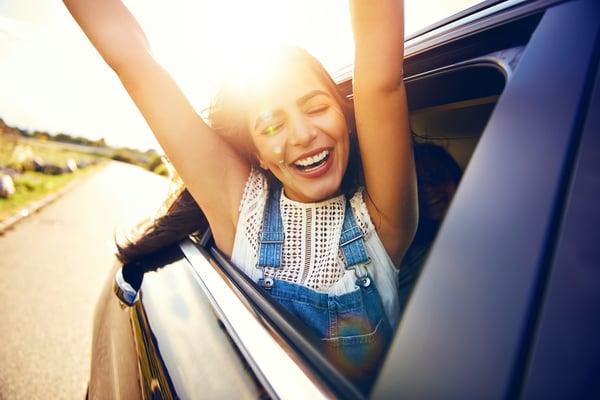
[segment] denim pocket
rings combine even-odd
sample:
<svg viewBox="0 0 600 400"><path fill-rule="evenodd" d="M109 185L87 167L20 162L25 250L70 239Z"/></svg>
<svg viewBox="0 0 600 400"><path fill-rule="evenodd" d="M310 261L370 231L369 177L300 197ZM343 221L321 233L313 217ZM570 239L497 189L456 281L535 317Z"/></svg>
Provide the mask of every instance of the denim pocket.
<svg viewBox="0 0 600 400"><path fill-rule="evenodd" d="M322 339L325 351L327 357L337 369L354 382L357 387L366 393L372 385L376 377L383 360L391 338L391 329L387 320L382 318L375 326L375 328L366 333L351 335L345 335L332 338Z"/></svg>
<svg viewBox="0 0 600 400"><path fill-rule="evenodd" d="M372 343L381 342L385 335L386 321L382 318L373 325L368 319L363 316L352 318L338 318L337 334L331 337L321 339L329 346L336 347L368 345Z"/></svg>

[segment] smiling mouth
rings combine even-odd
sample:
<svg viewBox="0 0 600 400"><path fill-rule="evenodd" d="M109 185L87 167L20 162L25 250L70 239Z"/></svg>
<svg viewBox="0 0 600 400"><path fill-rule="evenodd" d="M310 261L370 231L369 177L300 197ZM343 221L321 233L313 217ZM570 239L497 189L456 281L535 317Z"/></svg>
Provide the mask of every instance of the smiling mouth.
<svg viewBox="0 0 600 400"><path fill-rule="evenodd" d="M327 162L330 154L329 150L325 150L320 153L316 155L299 160L294 163L294 166L301 171L305 172L309 172L313 170L317 169Z"/></svg>
<svg viewBox="0 0 600 400"><path fill-rule="evenodd" d="M425 203L427 207L434 207L444 202L444 199L443 199L439 197L432 197L434 198L429 198Z"/></svg>

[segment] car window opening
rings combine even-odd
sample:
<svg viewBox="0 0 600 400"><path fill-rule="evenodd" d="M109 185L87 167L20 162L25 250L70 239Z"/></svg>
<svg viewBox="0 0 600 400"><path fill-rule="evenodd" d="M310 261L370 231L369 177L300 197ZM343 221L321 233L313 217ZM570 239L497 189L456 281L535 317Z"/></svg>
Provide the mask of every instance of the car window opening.
<svg viewBox="0 0 600 400"><path fill-rule="evenodd" d="M448 209L460 184L464 172L474 152L479 140L504 88L507 74L494 63L476 63L469 65L423 75L407 82L411 128L413 132L415 161L417 176L419 203L419 223L417 232L400 266L399 279L399 289L402 314L403 313Z"/></svg>

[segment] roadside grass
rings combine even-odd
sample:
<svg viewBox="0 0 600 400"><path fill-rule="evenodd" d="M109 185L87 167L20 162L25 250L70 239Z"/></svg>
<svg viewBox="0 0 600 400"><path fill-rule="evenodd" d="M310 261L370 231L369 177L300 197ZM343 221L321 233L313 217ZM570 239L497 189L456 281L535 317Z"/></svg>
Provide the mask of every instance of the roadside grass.
<svg viewBox="0 0 600 400"><path fill-rule="evenodd" d="M45 196L57 191L76 179L82 177L99 168L102 164L98 164L84 169L77 170L72 173L66 173L59 175L49 175L36 172L27 172L17 176L13 179L16 191L14 195L7 199L0 197L0 221L2 221L10 216L27 208L28 206L41 199Z"/></svg>
<svg viewBox="0 0 600 400"><path fill-rule="evenodd" d="M11 167L18 171L23 171L12 177L16 192L8 198L0 198L0 221L26 208L31 204L41 199L45 196L57 191L74 180L82 177L99 168L103 159L89 151L80 151L68 148L58 143L33 141L28 140L10 141L0 137L0 165ZM69 160L82 161L89 166L71 172L52 175L25 169L24 164L30 162L33 156L48 163L63 165Z"/></svg>

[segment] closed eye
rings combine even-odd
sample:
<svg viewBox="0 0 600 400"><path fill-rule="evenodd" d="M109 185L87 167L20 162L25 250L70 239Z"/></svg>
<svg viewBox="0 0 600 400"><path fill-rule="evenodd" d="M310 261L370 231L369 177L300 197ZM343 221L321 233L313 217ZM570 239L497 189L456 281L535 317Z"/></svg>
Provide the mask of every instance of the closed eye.
<svg viewBox="0 0 600 400"><path fill-rule="evenodd" d="M282 128L284 124L282 123L279 123L275 124L271 124L262 130L261 133L262 135L273 136L279 132Z"/></svg>
<svg viewBox="0 0 600 400"><path fill-rule="evenodd" d="M310 115L315 115L323 112L327 110L330 106L327 104L323 104L319 105L310 107L306 110L306 113Z"/></svg>
<svg viewBox="0 0 600 400"><path fill-rule="evenodd" d="M282 128L285 122L285 113L281 110L268 110L260 113L258 117L255 122L254 130L257 134L273 136L275 134Z"/></svg>

